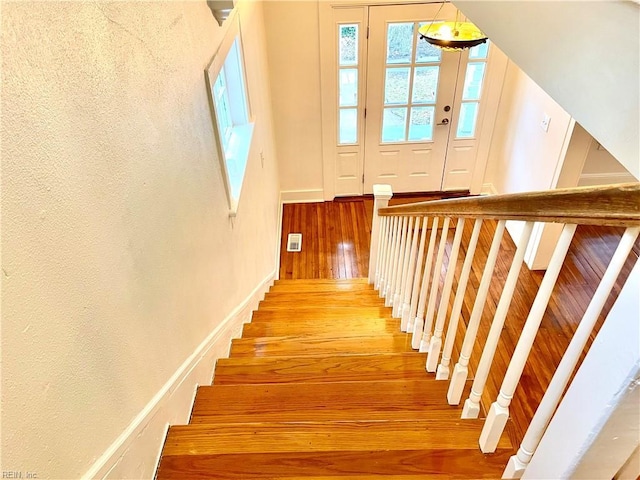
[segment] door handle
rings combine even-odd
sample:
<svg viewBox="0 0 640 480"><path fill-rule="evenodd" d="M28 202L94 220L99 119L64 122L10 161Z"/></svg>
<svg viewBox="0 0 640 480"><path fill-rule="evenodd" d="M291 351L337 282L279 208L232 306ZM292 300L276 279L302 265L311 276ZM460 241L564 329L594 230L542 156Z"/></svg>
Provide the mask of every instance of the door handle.
<svg viewBox="0 0 640 480"><path fill-rule="evenodd" d="M436 124L437 125L447 125L449 124L449 120L448 118L444 118L441 122Z"/></svg>

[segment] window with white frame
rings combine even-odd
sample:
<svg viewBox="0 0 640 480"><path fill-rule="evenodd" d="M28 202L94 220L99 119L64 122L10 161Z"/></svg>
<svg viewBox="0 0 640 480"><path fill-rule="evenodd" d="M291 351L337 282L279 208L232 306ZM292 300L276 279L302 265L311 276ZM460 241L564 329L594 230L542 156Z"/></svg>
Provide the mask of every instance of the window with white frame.
<svg viewBox="0 0 640 480"><path fill-rule="evenodd" d="M243 65L242 46L236 19L225 36L220 49L207 69L206 74L212 106L218 151L225 180L230 209L232 215L236 213L250 148L253 131Z"/></svg>

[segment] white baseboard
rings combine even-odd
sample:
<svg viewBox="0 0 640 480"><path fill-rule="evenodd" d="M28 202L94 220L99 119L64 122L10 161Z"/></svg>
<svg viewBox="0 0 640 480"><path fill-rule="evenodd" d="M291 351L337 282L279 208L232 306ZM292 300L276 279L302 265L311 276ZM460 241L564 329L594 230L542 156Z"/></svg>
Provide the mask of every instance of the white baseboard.
<svg viewBox="0 0 640 480"><path fill-rule="evenodd" d="M277 274L275 269L211 332L115 441L94 464L84 476L82 480L97 479L153 479L168 427L172 424L186 424L189 419L196 389L199 384L210 385L216 359L228 356L232 338L239 336L243 324L251 320L251 311L255 310Z"/></svg>
<svg viewBox="0 0 640 480"><path fill-rule="evenodd" d="M286 204L287 203L299 203L324 202L324 191L321 189L314 189L310 190L296 190L280 191L281 201Z"/></svg>
<svg viewBox="0 0 640 480"><path fill-rule="evenodd" d="M277 232L277 242L275 254L275 280L279 279L280 265L280 259L283 231L282 233L283 217L283 207L282 192L280 192L278 205L279 205L278 215Z"/></svg>
<svg viewBox="0 0 640 480"><path fill-rule="evenodd" d="M580 175L578 186L590 186L614 184L622 183L635 182L639 181L634 176L629 173L623 172L618 172L614 173L589 173Z"/></svg>
<svg viewBox="0 0 640 480"><path fill-rule="evenodd" d="M491 183L483 183L481 189L480 194L483 195L494 195L498 194L498 192L494 185Z"/></svg>

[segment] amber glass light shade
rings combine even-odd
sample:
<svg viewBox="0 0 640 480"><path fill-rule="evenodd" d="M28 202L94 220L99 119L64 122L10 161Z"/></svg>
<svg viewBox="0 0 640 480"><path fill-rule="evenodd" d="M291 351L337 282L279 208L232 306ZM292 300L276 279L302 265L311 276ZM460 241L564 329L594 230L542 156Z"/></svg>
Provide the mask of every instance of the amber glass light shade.
<svg viewBox="0 0 640 480"><path fill-rule="evenodd" d="M446 50L460 50L473 47L487 41L487 38L482 31L472 23L468 22L433 22L422 26L418 30L422 38L431 44Z"/></svg>

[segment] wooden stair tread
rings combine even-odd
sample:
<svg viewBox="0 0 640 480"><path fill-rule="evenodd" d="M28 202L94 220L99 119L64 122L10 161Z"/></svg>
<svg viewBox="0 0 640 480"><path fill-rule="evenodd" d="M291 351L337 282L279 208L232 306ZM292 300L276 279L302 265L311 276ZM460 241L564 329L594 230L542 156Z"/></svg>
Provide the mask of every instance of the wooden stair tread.
<svg viewBox="0 0 640 480"><path fill-rule="evenodd" d="M269 293L282 292L300 293L309 292L355 292L374 291L373 286L365 282L344 282L340 283L312 282L314 283L306 282L286 281L283 283L276 283L270 287Z"/></svg>
<svg viewBox="0 0 640 480"><path fill-rule="evenodd" d="M384 299L380 298L377 291L370 289L361 288L355 291L351 290L342 291L333 289L322 291L311 290L309 291L275 291L271 290L265 294L265 300L279 300L292 301L300 299L305 302L320 299L324 300L329 299L337 299L335 298L356 300L360 298L375 299L379 305L384 305Z"/></svg>
<svg viewBox="0 0 640 480"><path fill-rule="evenodd" d="M499 451L490 455L483 455L476 446L475 450L426 449L418 450L397 450L366 452L313 452L274 454L242 454L162 457L156 480L198 480L221 479L315 480L322 479L366 480L383 479L405 480L444 479L458 480L481 479L499 479L513 451Z"/></svg>
<svg viewBox="0 0 640 480"><path fill-rule="evenodd" d="M420 450L427 449L478 450L478 438L485 420L479 419L433 421L423 420L369 422L316 422L221 424L196 424L170 427L162 456L187 455L217 455L221 454L297 452L355 451ZM497 448L511 450L513 446L508 436L503 434Z"/></svg>
<svg viewBox="0 0 640 480"><path fill-rule="evenodd" d="M345 306L339 307L322 307L302 305L285 311L270 309L265 309L254 312L252 316L252 321L274 321L283 320L290 321L294 320L333 319L347 320L356 319L392 318L392 308L382 306L354 307Z"/></svg>
<svg viewBox="0 0 640 480"><path fill-rule="evenodd" d="M253 358L234 358L218 360L214 377L214 385L232 384L277 383L366 381L404 379L420 379L425 377L426 354L408 353L344 356L271 357Z"/></svg>
<svg viewBox="0 0 640 480"><path fill-rule="evenodd" d="M232 340L230 358L246 357L295 356L347 354L395 353L412 352L411 341L411 336L404 334L349 337L259 337L236 339Z"/></svg>
<svg viewBox="0 0 640 480"><path fill-rule="evenodd" d="M495 454L485 455L478 450L477 439L482 426L482 420L458 420L454 421L357 422L268 424L216 425L194 425L170 427L157 475L157 479L242 478L308 478L327 476L334 477L357 475L397 475L404 474L425 476L440 475L444 478L499 478L506 462L514 450L509 439L504 435Z"/></svg>
<svg viewBox="0 0 640 480"><path fill-rule="evenodd" d="M368 279L365 277L358 277L360 278L340 279L331 279L327 278L317 279L278 279L274 281L274 285L302 285L309 284L314 285L322 284L335 285L362 284L368 284Z"/></svg>
<svg viewBox="0 0 640 480"><path fill-rule="evenodd" d="M354 308L363 307L382 307L385 302L376 295L371 294L361 295L347 294L330 296L318 294L292 295L285 295L274 298L267 294L264 300L259 303L259 309L264 309L268 310L275 309L288 309L297 308L303 305L307 308L314 307L320 308L343 307Z"/></svg>
<svg viewBox="0 0 640 480"><path fill-rule="evenodd" d="M287 322L252 322L243 326L243 338L258 337L301 336L335 337L337 332L343 337L363 336L392 335L400 332L400 321L395 319L376 319L322 320L299 320Z"/></svg>
<svg viewBox="0 0 640 480"><path fill-rule="evenodd" d="M220 385L199 387L193 409L191 423L215 423L247 422L253 418L268 422L359 420L366 421L380 420L460 418L461 408L444 403L449 383L426 377L421 380L407 380L367 382L365 389L361 382L295 384Z"/></svg>

